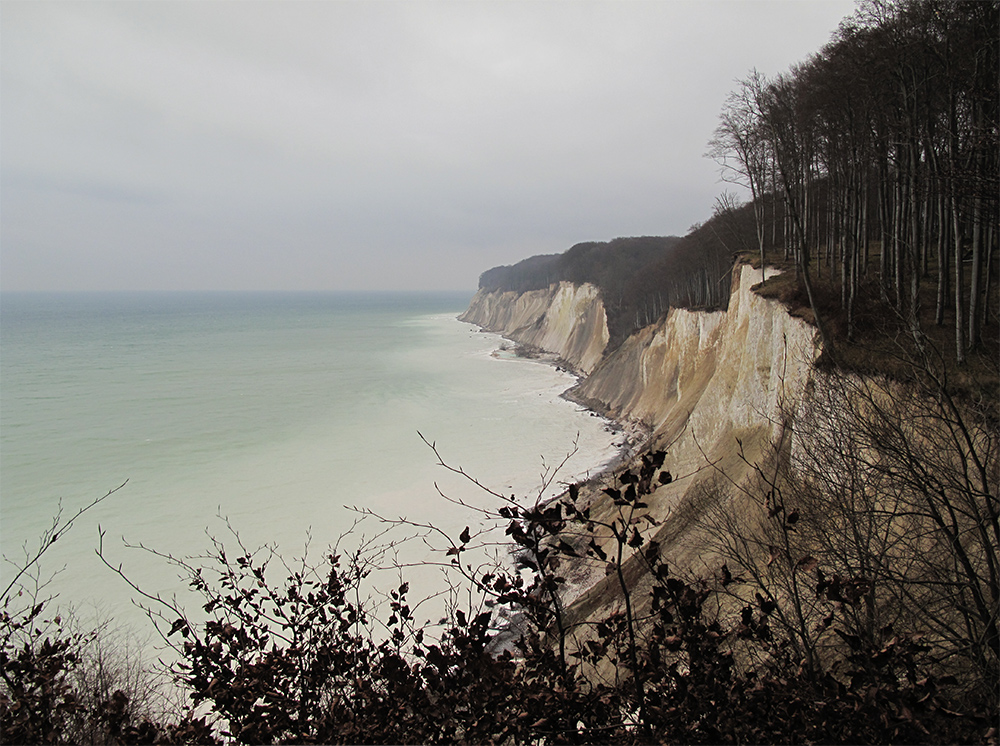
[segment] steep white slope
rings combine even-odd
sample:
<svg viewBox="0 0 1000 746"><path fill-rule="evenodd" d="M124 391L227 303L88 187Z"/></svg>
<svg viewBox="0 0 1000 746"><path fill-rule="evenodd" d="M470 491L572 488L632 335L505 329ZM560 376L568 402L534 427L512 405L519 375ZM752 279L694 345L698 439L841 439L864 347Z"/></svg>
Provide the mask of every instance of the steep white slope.
<svg viewBox="0 0 1000 746"><path fill-rule="evenodd" d="M594 287L574 288L566 283L533 293L479 294L463 318L528 344L560 354L588 374L569 395L620 420L641 422L652 431L652 447L668 449L666 465L676 480L655 490L646 500L650 517L661 524L655 535L672 567L701 568L708 561L698 523L701 486L713 480L738 485L753 477L754 464L765 462L770 445L781 432L782 418L799 407L814 371L813 364L820 351L815 327L790 315L780 302L760 297L752 289L761 279L760 270L741 264L735 268L728 310L712 312L672 309L664 320L634 333L618 348L602 358L596 352L607 345L606 323L594 323L605 315ZM600 568L574 567L565 600L577 599L576 612L586 618L616 597ZM615 508L597 486L589 491L593 516L611 520ZM611 537L597 537L598 544L606 544Z"/></svg>
<svg viewBox="0 0 1000 746"><path fill-rule="evenodd" d="M546 289L524 293L479 291L473 299L468 310L458 318L462 320L502 334L513 341L557 355L571 367L584 374L590 373L600 361L608 343L609 336L605 311L598 288L589 284L577 285L567 282L561 282Z"/></svg>
<svg viewBox="0 0 1000 746"><path fill-rule="evenodd" d="M614 417L641 421L652 429L658 442L671 442L671 459L678 472L691 470L718 456L719 449L733 450L736 436L753 435L768 439L776 435L785 403L798 401L809 379L819 348L814 327L790 315L779 302L759 297L751 288L760 280L760 271L746 265L736 267L728 311L706 312L672 309L664 321L636 333L599 365L572 393L593 406L606 408Z"/></svg>

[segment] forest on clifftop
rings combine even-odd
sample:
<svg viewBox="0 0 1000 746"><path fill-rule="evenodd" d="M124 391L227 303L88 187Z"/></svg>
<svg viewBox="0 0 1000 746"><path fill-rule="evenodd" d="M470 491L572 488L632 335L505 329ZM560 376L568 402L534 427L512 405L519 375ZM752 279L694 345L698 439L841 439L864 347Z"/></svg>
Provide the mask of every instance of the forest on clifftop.
<svg viewBox="0 0 1000 746"><path fill-rule="evenodd" d="M789 268L795 283L783 291L786 299L806 309L823 336L829 358L842 342L852 343L876 321L883 336L904 329L918 346L929 336L961 366L974 354L997 357L997 250L1000 189L998 153L997 10L992 2L921 3L869 3L843 22L833 41L806 61L770 80L752 70L729 96L707 153L719 162L723 178L750 194L747 204L728 192L718 199L711 219L682 238L620 238L606 243L577 245L561 255L541 256L483 273L480 288L523 292L559 281L590 282L602 289L614 345L672 308L724 307L729 295L729 270L734 255L755 253L759 261Z"/></svg>

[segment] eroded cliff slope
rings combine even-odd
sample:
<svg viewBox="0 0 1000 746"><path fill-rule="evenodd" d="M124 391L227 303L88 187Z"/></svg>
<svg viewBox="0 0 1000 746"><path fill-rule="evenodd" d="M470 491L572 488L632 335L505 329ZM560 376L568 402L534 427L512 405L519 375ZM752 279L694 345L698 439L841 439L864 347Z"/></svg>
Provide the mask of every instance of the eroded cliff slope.
<svg viewBox="0 0 1000 746"><path fill-rule="evenodd" d="M758 296L752 289L762 278L761 270L741 264L734 269L729 310L712 312L672 309L664 319L633 334L621 346L602 355L607 343L601 300L593 286L554 285L547 290L524 293L479 293L462 319L564 357L586 375L567 395L624 422L640 422L650 431L650 447L668 450L666 465L675 477L672 483L659 486L646 501L650 517L659 527L655 534L673 566L693 568L708 561L698 534L698 508L705 483L722 479L735 485L752 478L754 465L766 460L771 444L780 436L783 419L793 414L814 371L813 364L820 351L814 327L790 315L779 302ZM590 616L616 596L601 571L591 575L583 564L575 570L567 600L577 597L580 616ZM595 517L614 510L598 484L585 491Z"/></svg>
<svg viewBox="0 0 1000 746"><path fill-rule="evenodd" d="M464 321L475 324L489 331L497 332L520 344L555 354L578 372L588 375L600 362L607 346L609 338L606 313L598 289L592 284L577 285L567 282L559 282L546 289L521 293L480 290L473 299L468 310L458 318Z"/></svg>
<svg viewBox="0 0 1000 746"><path fill-rule="evenodd" d="M673 308L663 321L639 331L603 360L570 395L621 420L639 420L650 428L659 447L669 445L675 474L698 469L706 460L731 451L737 436L743 441L774 438L785 408L799 399L819 351L814 327L789 315L781 303L758 296L751 288L761 280L761 271L746 264L735 268L732 291L727 311L707 312Z"/></svg>
<svg viewBox="0 0 1000 746"><path fill-rule="evenodd" d="M698 453L737 432L762 428L772 435L784 401L795 401L805 384L819 351L814 327L789 315L780 303L759 297L751 288L762 279L760 270L744 264L735 268L728 310L711 312L672 309L664 319L633 334L620 347L605 354L608 343L606 313L597 287L560 282L545 289L521 293L479 290L461 319L525 345L557 355L586 376L569 395L622 421L643 422L658 439L674 442L675 456L688 459L696 438Z"/></svg>

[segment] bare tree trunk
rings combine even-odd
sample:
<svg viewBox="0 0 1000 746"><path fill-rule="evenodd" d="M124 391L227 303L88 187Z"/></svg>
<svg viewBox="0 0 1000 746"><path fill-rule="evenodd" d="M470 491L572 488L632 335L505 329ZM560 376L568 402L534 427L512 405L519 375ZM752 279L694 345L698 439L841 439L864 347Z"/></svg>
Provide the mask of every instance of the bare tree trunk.
<svg viewBox="0 0 1000 746"><path fill-rule="evenodd" d="M894 189L894 200L892 254L896 309L902 316L904 301L904 290L903 233L905 222L905 211L904 188L902 176L897 170Z"/></svg>
<svg viewBox="0 0 1000 746"><path fill-rule="evenodd" d="M923 236L921 230L920 202L919 195L917 143L912 143L909 149L910 170L909 179L910 245L910 298L909 321L911 335L918 346L922 345L920 325L920 300L919 291L921 275L921 256L926 257L926 253L923 247Z"/></svg>
<svg viewBox="0 0 1000 746"><path fill-rule="evenodd" d="M890 226L891 214L891 199L889 189L887 170L883 164L878 192L880 197L878 203L881 243L879 266L879 282L882 299L884 303L889 303L889 253L891 242L891 230Z"/></svg>
<svg viewBox="0 0 1000 746"><path fill-rule="evenodd" d="M955 287L954 291L955 307L956 360L959 365L963 365L966 360L966 338L964 332L963 266L963 249L961 220L958 196L953 192L951 198L955 254L954 252L955 268ZM953 184L952 189L956 189Z"/></svg>
<svg viewBox="0 0 1000 746"><path fill-rule="evenodd" d="M985 272L981 323L984 328L989 324L989 310L992 280L993 258L993 250L995 230L993 224L990 224L986 233L984 265L985 263Z"/></svg>
<svg viewBox="0 0 1000 746"><path fill-rule="evenodd" d="M870 246L869 219L870 213L869 187L870 187L868 175L862 174L861 179L861 191L862 209L860 233L859 239L861 243L863 254L863 270L862 274L866 277L868 276L868 270Z"/></svg>
<svg viewBox="0 0 1000 746"><path fill-rule="evenodd" d="M848 220L847 216L849 212L847 205L851 199L845 189L844 200L845 205L842 226L840 232L841 258L841 305L843 309L847 309L849 292L849 278L850 264L848 256L847 240L848 226Z"/></svg>
<svg viewBox="0 0 1000 746"><path fill-rule="evenodd" d="M937 254L938 269L937 274L937 297L935 317L935 325L943 326L945 308L948 302L949 288L949 254L947 250L947 241L949 230L946 215L946 201L943 193L938 200L938 214L937 227L938 231Z"/></svg>
<svg viewBox="0 0 1000 746"><path fill-rule="evenodd" d="M801 271L803 283L818 332L819 332L824 351L833 357L835 353L833 342L826 333L826 329L816 302L809 270L809 254L808 245L805 239L806 234L801 221L799 214L789 194L789 188L786 181L786 203L793 221L795 232L798 237L796 268Z"/></svg>
<svg viewBox="0 0 1000 746"><path fill-rule="evenodd" d="M790 213L789 197L786 192L784 203L783 230L784 254L784 260L787 261L791 258L793 244L791 227L792 223Z"/></svg>
<svg viewBox="0 0 1000 746"><path fill-rule="evenodd" d="M981 344L980 302L982 293L982 245L983 241L982 210L982 196L978 189L973 202L972 229L972 261L969 300L968 347L970 351L977 349Z"/></svg>

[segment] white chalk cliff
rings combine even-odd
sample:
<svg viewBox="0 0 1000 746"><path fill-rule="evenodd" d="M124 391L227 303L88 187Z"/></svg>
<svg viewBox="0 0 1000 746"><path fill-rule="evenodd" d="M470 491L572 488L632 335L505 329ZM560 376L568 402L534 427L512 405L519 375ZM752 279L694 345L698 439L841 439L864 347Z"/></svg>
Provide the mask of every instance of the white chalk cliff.
<svg viewBox="0 0 1000 746"><path fill-rule="evenodd" d="M763 429L771 434L780 416L782 402L795 401L802 392L819 351L815 328L790 314L779 302L758 296L751 288L761 280L761 271L748 265L736 266L728 310L711 312L671 309L666 318L633 334L617 349L605 354L609 338L605 309L597 287L560 282L547 289L523 293L479 291L461 319L529 346L555 354L586 376L570 395L621 420L643 422L662 440L675 441L673 457L687 459L696 438L699 452L715 446L721 438L730 443L732 434Z"/></svg>
<svg viewBox="0 0 1000 746"><path fill-rule="evenodd" d="M557 355L568 365L583 374L589 374L601 361L609 340L609 335L605 310L598 288L589 284L577 285L562 281L546 289L522 293L479 291L473 299L468 310L458 318L464 321L475 324L489 331L497 332L518 343Z"/></svg>
<svg viewBox="0 0 1000 746"><path fill-rule="evenodd" d="M633 334L616 349L604 354L608 343L607 321L598 289L588 285L577 287L565 281L546 290L522 293L479 292L462 319L510 338L558 355L585 375L568 395L621 421L641 422L651 431L653 447L668 449L666 466L676 476L674 483L660 486L648 499L650 517L661 523L656 539L671 547L671 563L692 566L702 561L696 541L685 542L682 535L691 531L672 520L703 482L724 473L735 484L752 477L750 464L760 461L781 431L782 418L796 409L814 372L813 364L820 351L815 327L790 315L779 301L763 298L752 290L762 279L760 269L738 264L735 268L728 310L711 312L671 309L664 319ZM611 597L601 590L602 578L575 576L573 596ZM598 495L592 508L601 513L601 499Z"/></svg>
<svg viewBox="0 0 1000 746"><path fill-rule="evenodd" d="M637 332L599 364L573 392L574 397L605 409L618 419L641 421L651 428L659 443L670 443L670 460L674 474L684 473L733 450L736 436L744 443L775 437L783 412L799 400L820 350L814 326L790 315L780 302L760 297L751 288L762 279L760 270L743 265L736 267L728 310L712 312L672 309L663 321Z"/></svg>

